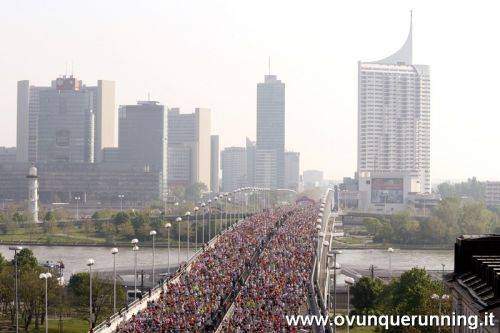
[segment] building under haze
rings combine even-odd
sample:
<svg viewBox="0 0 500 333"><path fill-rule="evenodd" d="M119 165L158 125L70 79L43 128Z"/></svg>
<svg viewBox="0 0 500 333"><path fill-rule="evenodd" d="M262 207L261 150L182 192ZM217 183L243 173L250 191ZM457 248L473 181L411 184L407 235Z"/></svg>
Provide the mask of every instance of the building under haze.
<svg viewBox="0 0 500 333"><path fill-rule="evenodd" d="M167 121L167 115L164 106L155 101L140 101L135 105L124 105L119 107L119 158L122 163L142 168L146 172L154 172L158 173L160 177L159 196L164 197L167 193L167 130L168 126Z"/></svg>
<svg viewBox="0 0 500 333"><path fill-rule="evenodd" d="M247 184L246 173L247 175L247 160L246 149L243 147L226 147L221 153L222 184L222 191L229 192L239 188L245 187Z"/></svg>
<svg viewBox="0 0 500 333"><path fill-rule="evenodd" d="M419 192L426 193L431 193L430 172L430 86L429 67L425 65L417 65L412 62L412 28L410 23L410 32L403 46L396 52L386 58L376 61L358 63L358 156L357 167L358 173L367 172L374 174L389 173L399 173L401 178L416 177L420 183Z"/></svg>
<svg viewBox="0 0 500 333"><path fill-rule="evenodd" d="M212 147L211 134L211 113L209 109L200 108L196 108L194 113L190 113L182 114L178 108L173 108L168 111L168 146L170 159L169 160L169 186L187 186L197 183L204 183L209 189L211 185L211 151Z"/></svg>
<svg viewBox="0 0 500 333"><path fill-rule="evenodd" d="M323 181L323 171L317 170L305 170L303 173L303 179L304 187L307 188L316 187L320 186Z"/></svg>
<svg viewBox="0 0 500 333"><path fill-rule="evenodd" d="M16 161L21 162L30 162L60 160L66 160L70 162L89 161L100 161L103 147L116 147L116 130L115 85L113 81L98 80L97 86L86 86L72 76L63 76L52 81L51 86L32 86L28 80L18 81L17 86L17 148ZM84 150L87 156L81 157ZM92 149L89 144L93 145Z"/></svg>
<svg viewBox="0 0 500 333"><path fill-rule="evenodd" d="M266 75L263 83L258 83L257 88L257 133L255 163L255 185L260 187L269 188L280 188L284 187L285 177L285 159L284 155L285 149L285 84L277 79L277 75Z"/></svg>
<svg viewBox="0 0 500 333"><path fill-rule="evenodd" d="M300 179L300 153L296 152L288 151L290 152L285 152L285 182L284 186L285 188L297 191L299 187Z"/></svg>
<svg viewBox="0 0 500 333"><path fill-rule="evenodd" d="M211 172L210 183L210 191L215 193L219 192L220 188L219 180L220 160L219 158L220 154L220 144L219 135L211 135L211 157L210 168Z"/></svg>

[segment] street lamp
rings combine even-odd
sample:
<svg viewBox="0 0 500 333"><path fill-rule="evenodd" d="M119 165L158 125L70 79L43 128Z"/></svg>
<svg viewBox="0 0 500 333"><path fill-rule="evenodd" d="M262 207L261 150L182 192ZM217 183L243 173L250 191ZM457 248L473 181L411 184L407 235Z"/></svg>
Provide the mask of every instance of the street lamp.
<svg viewBox="0 0 500 333"><path fill-rule="evenodd" d="M157 233L155 230L151 230L149 234L152 236L152 281L153 289L155 286L155 237Z"/></svg>
<svg viewBox="0 0 500 333"><path fill-rule="evenodd" d="M118 196L120 200L120 210L122 213L123 209L123 204L124 194L119 194Z"/></svg>
<svg viewBox="0 0 500 333"><path fill-rule="evenodd" d="M228 220L226 219L228 222L227 223L226 227L227 229L230 225L231 227L232 213L231 205L229 207L229 218ZM227 203L231 204L232 201L231 197L228 197L227 199ZM228 210L226 210L226 217L227 219L228 214Z"/></svg>
<svg viewBox="0 0 500 333"><path fill-rule="evenodd" d="M207 206L208 208L208 241L212 240L211 239L211 204L212 202L209 198Z"/></svg>
<svg viewBox="0 0 500 333"><path fill-rule="evenodd" d="M111 249L111 253L113 256L113 313L114 313L118 312L116 310L116 254L119 252L117 247Z"/></svg>
<svg viewBox="0 0 500 333"><path fill-rule="evenodd" d="M204 202L201 204L202 210L202 244L206 243L205 242L205 222L206 204Z"/></svg>
<svg viewBox="0 0 500 333"><path fill-rule="evenodd" d="M186 259L186 263L189 259L190 247L190 216L191 214L188 210L185 214L185 216L187 220L187 246Z"/></svg>
<svg viewBox="0 0 500 333"><path fill-rule="evenodd" d="M137 257L139 248L137 244L139 243L138 239L132 239L131 244L133 245L132 250L134 254L134 301L136 300L137 296Z"/></svg>
<svg viewBox="0 0 500 333"><path fill-rule="evenodd" d="M95 261L93 258L89 258L87 261L87 265L89 268L89 301L90 323L90 329L92 329L94 325L93 312L92 293L92 267L95 263Z"/></svg>
<svg viewBox="0 0 500 333"><path fill-rule="evenodd" d="M76 220L80 219L79 218L79 200L82 199L78 196L77 195L74 199L76 200Z"/></svg>
<svg viewBox="0 0 500 333"><path fill-rule="evenodd" d="M181 217L177 217L176 220L177 224L178 242L178 256L177 265L180 266L180 228L182 220L182 218Z"/></svg>
<svg viewBox="0 0 500 333"><path fill-rule="evenodd" d="M222 201L222 200L224 197L224 195L222 194L219 195L220 211L219 230L220 234L222 234L223 228L223 213L224 207Z"/></svg>
<svg viewBox="0 0 500 333"><path fill-rule="evenodd" d="M442 302L448 300L450 295L444 294L440 296L436 294L432 294L431 297L432 300L438 301L439 317L441 317L442 307ZM440 326L438 326L438 333L441 331L440 328Z"/></svg>
<svg viewBox="0 0 500 333"><path fill-rule="evenodd" d="M17 253L23 249L21 246L12 246L8 248L10 249L8 250L14 251L15 272L15 300L16 320L16 333L19 333L19 310L18 289L18 260Z"/></svg>
<svg viewBox="0 0 500 333"><path fill-rule="evenodd" d="M52 274L48 272L46 273L41 273L39 276L40 279L45 279L45 332L48 333L48 278L49 280L52 276Z"/></svg>
<svg viewBox="0 0 500 333"><path fill-rule="evenodd" d="M214 232L214 236L217 235L218 232L217 227L217 216L215 217L214 228L215 228ZM215 208L217 209L217 203L219 199L218 200L218 196L215 196L214 201Z"/></svg>
<svg viewBox="0 0 500 333"><path fill-rule="evenodd" d="M165 225L165 227L167 230L167 252L168 250L167 257L167 264L169 274L170 272L170 230L172 226L171 223L167 222Z"/></svg>
<svg viewBox="0 0 500 333"><path fill-rule="evenodd" d="M334 277L333 290L334 293L333 298L333 315L335 319L336 311L336 285L337 271L340 267L337 262L336 257L337 259L337 255L342 254L342 250L333 250L328 254L328 258L333 258Z"/></svg>
<svg viewBox="0 0 500 333"><path fill-rule="evenodd" d="M350 287L354 285L355 282L353 278L350 277L346 277L344 281L347 289L347 316L349 316L350 312ZM347 324L347 333L349 333L350 326L351 325Z"/></svg>
<svg viewBox="0 0 500 333"><path fill-rule="evenodd" d="M395 250L391 247L390 246L387 250L389 257L389 269L390 277L392 280L392 254L394 251Z"/></svg>
<svg viewBox="0 0 500 333"><path fill-rule="evenodd" d="M195 215L195 242L197 248L198 246L198 215L199 207L197 206L194 207Z"/></svg>

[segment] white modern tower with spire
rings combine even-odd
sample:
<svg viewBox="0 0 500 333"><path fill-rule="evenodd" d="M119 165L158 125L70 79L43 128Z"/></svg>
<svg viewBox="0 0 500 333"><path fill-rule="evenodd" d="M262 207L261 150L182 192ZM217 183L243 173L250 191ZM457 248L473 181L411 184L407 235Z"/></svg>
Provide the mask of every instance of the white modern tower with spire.
<svg viewBox="0 0 500 333"><path fill-rule="evenodd" d="M358 67L358 176L368 172L378 174L389 173L400 173L414 176L419 180L421 193L431 193L430 172L430 86L429 65L413 65L412 52L412 23L410 19L410 29L408 37L402 47L391 55L381 60L370 62L359 61Z"/></svg>

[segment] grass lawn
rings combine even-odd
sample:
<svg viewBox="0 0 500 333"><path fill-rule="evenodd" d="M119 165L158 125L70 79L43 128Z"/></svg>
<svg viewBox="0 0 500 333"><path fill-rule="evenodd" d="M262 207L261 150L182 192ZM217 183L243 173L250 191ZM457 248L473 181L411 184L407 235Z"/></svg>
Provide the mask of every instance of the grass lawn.
<svg viewBox="0 0 500 333"><path fill-rule="evenodd" d="M89 327L87 321L80 319L71 318L73 319L63 319L63 333L78 333L87 332ZM59 333L59 319L49 319L49 333ZM32 333L40 333L45 332L45 325L37 330L33 328L28 332Z"/></svg>

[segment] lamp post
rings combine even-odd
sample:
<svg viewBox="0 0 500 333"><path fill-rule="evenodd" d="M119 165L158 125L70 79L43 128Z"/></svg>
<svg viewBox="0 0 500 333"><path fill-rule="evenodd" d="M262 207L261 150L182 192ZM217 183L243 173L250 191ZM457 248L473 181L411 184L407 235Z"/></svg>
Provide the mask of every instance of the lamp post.
<svg viewBox="0 0 500 333"><path fill-rule="evenodd" d="M197 206L194 207L195 215L195 242L197 248L198 246L198 215L199 207Z"/></svg>
<svg viewBox="0 0 500 333"><path fill-rule="evenodd" d="M177 217L176 220L177 224L178 242L178 258L177 263L179 267L180 265L180 228L182 220L182 218L181 217Z"/></svg>
<svg viewBox="0 0 500 333"><path fill-rule="evenodd" d="M187 220L187 246L186 259L186 263L189 259L190 245L190 216L191 214L188 210L185 214L185 216Z"/></svg>
<svg viewBox="0 0 500 333"><path fill-rule="evenodd" d="M227 201L230 205L229 210L229 217L227 227L231 226L232 214L231 204L232 200L230 196L229 198L228 196ZM228 213L228 212L226 209L226 218Z"/></svg>
<svg viewBox="0 0 500 333"><path fill-rule="evenodd" d="M205 242L205 222L206 204L204 202L201 204L202 210L202 244L206 243Z"/></svg>
<svg viewBox="0 0 500 333"><path fill-rule="evenodd" d="M134 254L134 302L137 298L137 257L139 249L138 245L138 239L132 239L131 244L133 245L132 250Z"/></svg>
<svg viewBox="0 0 500 333"><path fill-rule="evenodd" d="M167 230L167 265L168 273L170 273L170 230L172 226L171 223L167 222L165 225L165 227Z"/></svg>
<svg viewBox="0 0 500 333"><path fill-rule="evenodd" d="M45 332L48 333L48 279L52 277L52 274L48 272L46 273L41 273L39 276L40 279L44 279L45 281Z"/></svg>
<svg viewBox="0 0 500 333"><path fill-rule="evenodd" d="M74 199L76 200L76 220L80 219L79 218L79 200L82 199L78 196L77 195Z"/></svg>
<svg viewBox="0 0 500 333"><path fill-rule="evenodd" d="M389 257L389 270L390 278L392 279L393 274L392 271L392 254L394 251L395 250L391 247L390 246L387 250Z"/></svg>
<svg viewBox="0 0 500 333"><path fill-rule="evenodd" d="M225 214L224 219L224 224L226 230L228 227L228 205L229 197L227 191L224 195L225 203L224 210Z"/></svg>
<svg viewBox="0 0 500 333"><path fill-rule="evenodd" d="M219 230L219 234L222 234L223 226L223 211L224 207L222 201L223 197L224 198L223 194L221 194L219 195L220 211Z"/></svg>
<svg viewBox="0 0 500 333"><path fill-rule="evenodd" d="M149 234L152 236L152 281L153 289L155 286L155 238L157 233L155 230L151 230Z"/></svg>
<svg viewBox="0 0 500 333"><path fill-rule="evenodd" d="M111 249L111 253L113 256L113 313L114 313L118 312L116 310L116 255L118 252L118 247L117 249L116 247Z"/></svg>
<svg viewBox="0 0 500 333"><path fill-rule="evenodd" d="M211 239L211 204L212 202L209 198L207 206L208 208L208 241L212 240Z"/></svg>
<svg viewBox="0 0 500 333"><path fill-rule="evenodd" d="M329 257L333 258L334 264L333 262L334 272L333 292L333 315L335 319L336 311L336 285L337 271L340 267L341 266L337 264L337 260L336 259L337 255L342 254L342 250L333 250L329 253ZM335 324L334 326L334 332L335 330Z"/></svg>
<svg viewBox="0 0 500 333"><path fill-rule="evenodd" d="M350 277L346 277L344 281L347 289L347 316L349 316L350 312L350 287L355 283L354 279ZM349 333L350 326L347 323L347 333Z"/></svg>
<svg viewBox="0 0 500 333"><path fill-rule="evenodd" d="M450 295L444 294L440 296L436 294L434 294L430 296L432 300L438 301L439 317L441 317L442 307L442 302L448 300ZM440 333L441 329L440 325L439 327L438 325L438 333Z"/></svg>
<svg viewBox="0 0 500 333"><path fill-rule="evenodd" d="M123 204L124 194L119 194L118 196L120 200L120 212L124 211L123 210Z"/></svg>
<svg viewBox="0 0 500 333"><path fill-rule="evenodd" d="M94 324L93 312L92 285L92 267L95 263L95 261L92 257L87 260L87 265L89 268L89 315L90 315L89 319L90 325L90 329L92 329Z"/></svg>
<svg viewBox="0 0 500 333"><path fill-rule="evenodd" d="M14 251L14 255L15 273L15 301L16 321L16 333L19 333L19 310L18 289L18 262L17 253L23 249L21 246L13 246L9 247L9 250Z"/></svg>
<svg viewBox="0 0 500 333"><path fill-rule="evenodd" d="M215 217L214 228L215 228L214 232L214 236L217 235L218 231L217 224L217 216ZM218 200L218 196L215 196L214 201L215 208L217 209L217 203L219 199Z"/></svg>

